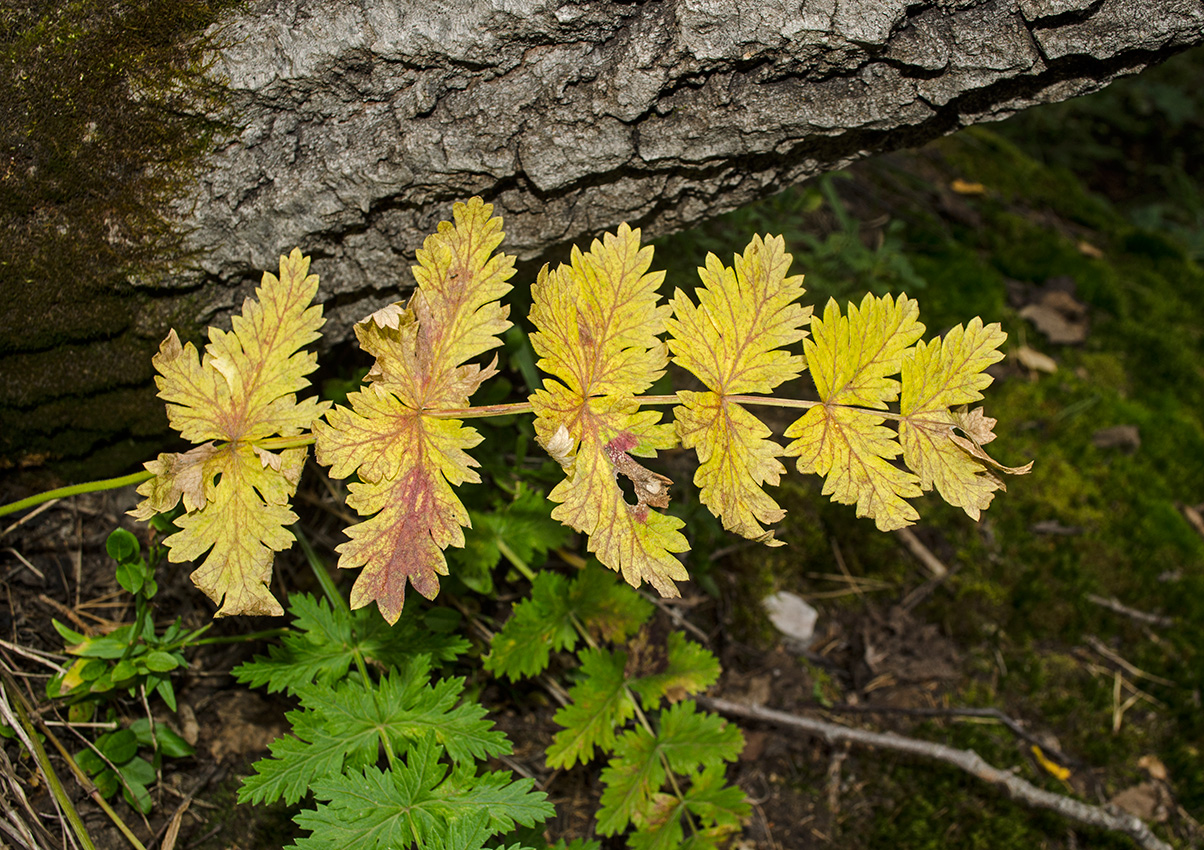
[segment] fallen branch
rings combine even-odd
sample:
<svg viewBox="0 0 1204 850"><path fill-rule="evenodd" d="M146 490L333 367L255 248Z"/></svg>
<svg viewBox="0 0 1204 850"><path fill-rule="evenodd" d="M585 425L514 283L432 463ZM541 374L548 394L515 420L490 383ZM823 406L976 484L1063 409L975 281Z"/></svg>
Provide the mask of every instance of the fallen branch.
<svg viewBox="0 0 1204 850"><path fill-rule="evenodd" d="M1157 838L1145 823L1132 815L1087 804L1074 799L1042 790L1012 773L990 765L974 752L888 733L872 732L756 706L751 706L716 698L699 698L698 702L705 707L724 714L758 720L801 730L822 738L830 744L843 742L892 750L943 762L959 768L984 781L1002 787L1010 798L1034 807L1048 809L1082 824L1125 834L1146 850L1171 850L1171 846Z"/></svg>

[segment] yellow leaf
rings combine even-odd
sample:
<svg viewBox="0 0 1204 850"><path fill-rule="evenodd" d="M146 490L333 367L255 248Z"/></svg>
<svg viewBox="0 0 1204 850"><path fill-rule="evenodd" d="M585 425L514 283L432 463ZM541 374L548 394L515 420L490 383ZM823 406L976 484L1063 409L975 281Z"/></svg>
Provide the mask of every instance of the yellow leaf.
<svg viewBox="0 0 1204 850"><path fill-rule="evenodd" d="M884 417L851 406L882 409L898 398L901 384L890 376L900 372L906 350L924 333L915 301L901 295L897 299L867 295L859 306L850 305L847 317L831 299L822 318L812 318L810 339L804 340L804 351L822 404L812 408L786 430L786 436L795 439L784 449L787 456L797 456L799 472L815 472L826 477L823 493L842 503L856 505L857 515L873 518L880 530L891 530L910 525L919 515L904 499L920 494L919 479L889 462L903 452L892 430L883 426Z"/></svg>
<svg viewBox="0 0 1204 850"><path fill-rule="evenodd" d="M786 514L762 488L766 483L776 485L786 468L777 460L783 449L769 438L770 430L728 396L745 393L766 393L801 374L805 360L780 349L803 338L812 308L796 304L803 293L802 276L786 276L791 260L781 237L755 237L742 255L736 255L732 269L725 267L715 255L708 255L706 267L698 270L704 286L697 291L698 307L679 289L671 302L674 314L667 324L674 361L697 376L711 392L678 392L682 404L674 409L677 432L684 447L696 449L700 464L694 478L702 501L729 530L773 545L777 544L761 525L777 522Z"/></svg>
<svg viewBox="0 0 1204 850"><path fill-rule="evenodd" d="M329 405L311 398L298 402L295 393L309 385L305 377L317 367L314 354L299 349L316 338L323 321L321 306L310 306L318 285L318 276L309 274L309 260L296 249L287 257L280 257L280 277L265 272L256 300L246 299L242 314L233 318L230 333L213 328L202 359L192 342L182 346L173 329L154 358L160 395L167 401L168 420L187 440L204 444L182 454L163 454L145 466L156 475L137 490L145 499L131 513L142 520L172 508L182 499L187 513L176 521L181 531L165 539L171 561L177 563L207 557L191 578L220 606L217 616L239 614L282 614L282 609L268 591L273 553L288 547L293 539L284 527L297 519L287 506L304 465L305 448L269 454L254 443L274 435L295 436L309 428Z"/></svg>
<svg viewBox="0 0 1204 850"><path fill-rule="evenodd" d="M856 504L856 516L873 518L879 530L890 531L910 525L920 516L905 499L921 495L918 478L888 462L902 452L892 430L882 425L883 418L870 412L838 406L817 405L787 429L786 436L796 438L786 449L786 454L799 456L798 469L803 473L813 472L826 477L822 493L843 504Z"/></svg>
<svg viewBox="0 0 1204 850"><path fill-rule="evenodd" d="M900 411L899 437L906 465L918 474L923 490L935 488L944 499L977 520L981 511L989 506L996 490L1004 489L1004 484L962 449L953 438L958 422L950 408L982 399L982 392L993 380L984 370L1004 357L998 349L1007 338L997 322L984 327L980 318L975 318L965 327L958 325L940 339L919 343L907 354L902 367L902 395Z"/></svg>
<svg viewBox="0 0 1204 850"><path fill-rule="evenodd" d="M634 587L647 580L664 596L679 596L674 582L688 577L674 553L687 550L681 521L650 509L668 505L668 480L639 464L632 456L648 456L675 443L671 425L661 424L659 411L639 411L633 396L651 386L667 366L667 349L660 340L669 308L658 304L657 288L664 274L648 273L653 249L640 247L639 232L624 225L584 253L574 248L569 265L541 271L532 290L531 320L538 330L531 340L541 368L554 377L532 396L537 437L566 470L566 477L548 496L558 504L551 516L589 536L589 547L604 565L620 572ZM619 473L632 482L637 503L627 503L616 478Z"/></svg>
<svg viewBox="0 0 1204 850"><path fill-rule="evenodd" d="M1062 781L1067 781L1072 772L1067 768L1057 764L1048 758L1044 753L1040 747L1035 744L1031 746L1031 750L1041 767L1056 778Z"/></svg>
<svg viewBox="0 0 1204 850"><path fill-rule="evenodd" d="M396 622L402 610L407 582L429 599L438 594L439 576L448 574L443 549L464 544L462 528L469 525L469 515L451 486L480 480L466 450L480 443L480 434L455 419L437 416L436 412L468 407L469 397L497 369L464 363L501 344L497 336L509 327L508 309L497 302L512 287L506 282L513 274L513 257L494 253L503 238L501 218L492 217L492 206L476 198L453 206L453 222L443 222L418 252L414 275L419 284L405 309L395 305L374 314L355 328L362 347L377 359L368 375L369 386L349 396L350 409L338 408L315 426L317 459L338 479L356 473L360 480L349 485L348 505L368 519L346 530L350 540L339 546L341 568L363 568L351 592L351 606L358 609L375 601L387 622Z"/></svg>

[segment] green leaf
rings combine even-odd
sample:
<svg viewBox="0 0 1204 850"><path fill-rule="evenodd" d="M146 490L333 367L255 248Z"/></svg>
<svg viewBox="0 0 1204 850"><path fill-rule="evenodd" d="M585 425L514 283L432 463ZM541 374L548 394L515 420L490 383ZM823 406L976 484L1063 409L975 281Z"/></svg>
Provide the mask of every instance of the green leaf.
<svg viewBox="0 0 1204 850"><path fill-rule="evenodd" d="M116 578L120 586L131 594L137 594L144 584L146 577L145 571L142 565L136 562L122 561L116 568Z"/></svg>
<svg viewBox="0 0 1204 850"><path fill-rule="evenodd" d="M491 641L490 652L484 659L485 670L514 680L537 675L547 667L551 652L574 648L577 641L577 634L572 621L567 579L555 573L545 572L536 575L529 598L515 605L511 617Z"/></svg>
<svg viewBox="0 0 1204 850"><path fill-rule="evenodd" d="M687 774L701 767L721 768L723 761L735 761L743 747L743 738L739 730L716 715L699 713L693 701L687 701L661 712L660 727L655 737L642 728L627 731L616 743L614 757L600 775L604 786L598 818L598 831L604 835L614 834L625 828L629 822L646 823L664 814L664 795L657 795L666 778L662 758L675 773Z"/></svg>
<svg viewBox="0 0 1204 850"><path fill-rule="evenodd" d="M628 586L618 581L612 573L592 563L570 582L554 572L537 574L529 599L517 604L510 619L492 641L490 654L485 658L485 669L513 680L536 675L547 667L551 651L573 649L579 638L573 623L574 618L600 640L620 641L636 631L651 613L653 606Z"/></svg>
<svg viewBox="0 0 1204 850"><path fill-rule="evenodd" d="M685 638L679 631L669 634L667 645L668 665L663 673L638 678L628 682L631 689L637 693L646 708L654 708L662 698L668 698L670 702L679 702L688 695L704 691L718 680L720 669L718 659L708 650Z"/></svg>
<svg viewBox="0 0 1204 850"><path fill-rule="evenodd" d="M371 765L349 774L318 779L314 784L315 797L326 802L315 810L301 812L296 819L299 825L314 832L310 837L297 840L295 846L304 850L367 850L410 847L433 848L447 847L474 848L484 845L467 840L510 831L517 824L532 826L554 814L543 793L532 791L533 779L514 780L500 772L475 776L471 765L448 773L448 767L438 762L442 750L432 736L426 736L407 753L405 765L386 773Z"/></svg>
<svg viewBox="0 0 1204 850"><path fill-rule="evenodd" d="M649 804L652 796L665 781L666 775L658 753L658 740L642 727L625 732L615 745L616 755L600 774L604 789L601 796L601 805L597 817L599 834L612 835L623 830L632 819L642 816Z"/></svg>
<svg viewBox="0 0 1204 850"><path fill-rule="evenodd" d="M152 737L149 719L142 717L130 724L129 729L136 734L140 746L150 748L157 740L159 752L166 756L176 758L190 756L195 753L195 749L180 736L163 723L156 723L153 738Z"/></svg>
<svg viewBox="0 0 1204 850"><path fill-rule="evenodd" d="M90 774L95 775L108 768L105 762L94 752L90 749L86 749L80 751L76 756L76 761L79 766Z"/></svg>
<svg viewBox="0 0 1204 850"><path fill-rule="evenodd" d="M291 627L295 630L284 636L280 645L272 646L267 657L261 656L234 669L234 676L240 682L255 687L267 686L269 692L290 691L307 684L335 683L344 677L353 664L357 652L384 667L400 664L412 654L428 654L439 662L451 661L467 650L469 643L462 636L437 634L416 624L414 615L404 614L393 628L370 610L333 611L325 599L317 600L308 594L293 594L289 608L295 619Z"/></svg>
<svg viewBox="0 0 1204 850"><path fill-rule="evenodd" d="M145 660L146 667L153 672L165 673L175 669L179 666L177 659L167 652L161 651L152 651L146 655Z"/></svg>
<svg viewBox="0 0 1204 850"><path fill-rule="evenodd" d="M569 529L550 517L551 505L544 494L530 489L520 482L513 500L490 512L469 511L473 526L465 534L465 549L449 551L450 560L460 569L456 574L471 588L484 594L493 589L489 574L503 556L515 558L527 567L533 566L537 558L541 561L548 550L567 544Z"/></svg>
<svg viewBox="0 0 1204 850"><path fill-rule="evenodd" d="M463 679L442 679L432 685L429 680L429 658L422 656L383 677L378 686L368 691L358 679L334 687L305 686L297 689L302 709L287 714L295 734L281 738L271 745L272 757L255 763L256 775L246 778L239 801L263 802L283 798L290 804L296 802L318 777L372 764L377 760L382 735L396 752L405 752L428 735L447 748L448 755L457 762L509 753L509 742L485 720L486 709L478 703L455 705L463 689Z"/></svg>
<svg viewBox="0 0 1204 850"><path fill-rule="evenodd" d="M584 763L593 758L595 748L612 749L615 741L615 728L633 717L635 706L626 689L625 667L627 660L626 652L610 652L599 649L587 649L580 654L583 679L570 690L571 703L558 711L553 719L565 729L556 734L552 745L548 748L546 758L549 768L570 768L577 762Z"/></svg>
<svg viewBox="0 0 1204 850"><path fill-rule="evenodd" d="M69 646L83 643L86 639L86 636L78 632L72 630L56 619L52 619L52 624L58 633Z"/></svg>
<svg viewBox="0 0 1204 850"><path fill-rule="evenodd" d="M113 764L120 766L134 757L138 749L137 735L129 729L122 729L100 736L96 742L96 747Z"/></svg>
<svg viewBox="0 0 1204 850"><path fill-rule="evenodd" d="M139 672L139 668L132 659L123 659L113 666L110 674L111 678L114 682L124 682L134 677Z"/></svg>
<svg viewBox="0 0 1204 850"><path fill-rule="evenodd" d="M156 690L164 701L168 708L174 713L177 709L177 703L173 685L169 679L163 678L158 682Z"/></svg>
<svg viewBox="0 0 1204 850"><path fill-rule="evenodd" d="M123 795L128 804L140 812L144 815L149 813L153 806L152 799L145 785L138 783L127 782L123 788Z"/></svg>
<svg viewBox="0 0 1204 850"><path fill-rule="evenodd" d="M699 712L694 701L685 701L661 712L657 741L659 750L666 755L671 769L681 774L694 770L700 766L709 767L720 765L725 761L735 761L744 746L743 736L738 727L715 714Z"/></svg>
<svg viewBox="0 0 1204 850"><path fill-rule="evenodd" d="M122 787L120 780L115 772L106 766L105 769L95 776L93 781L102 797L109 798L118 792Z"/></svg>
<svg viewBox="0 0 1204 850"><path fill-rule="evenodd" d="M126 562L137 556L140 546L138 539L135 535L123 528L117 528L112 531L106 541L106 550L109 556L119 562Z"/></svg>
<svg viewBox="0 0 1204 850"><path fill-rule="evenodd" d="M691 813L695 815L704 826L730 833L740 829L742 821L751 813L751 807L741 788L726 784L724 765L715 764L692 776L689 790L685 793L684 802Z"/></svg>
<svg viewBox="0 0 1204 850"><path fill-rule="evenodd" d="M122 776L128 783L149 786L156 781L156 772L154 767L145 759L137 757L121 765L119 769Z"/></svg>

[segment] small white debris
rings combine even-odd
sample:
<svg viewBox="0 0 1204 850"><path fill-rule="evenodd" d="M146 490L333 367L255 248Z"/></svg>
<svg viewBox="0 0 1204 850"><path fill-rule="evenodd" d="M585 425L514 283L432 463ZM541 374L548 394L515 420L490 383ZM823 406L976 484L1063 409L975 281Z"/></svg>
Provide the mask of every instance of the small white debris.
<svg viewBox="0 0 1204 850"><path fill-rule="evenodd" d="M817 610L796 594L785 591L771 595L763 600L763 604L774 626L786 637L807 644L812 640L818 616Z"/></svg>

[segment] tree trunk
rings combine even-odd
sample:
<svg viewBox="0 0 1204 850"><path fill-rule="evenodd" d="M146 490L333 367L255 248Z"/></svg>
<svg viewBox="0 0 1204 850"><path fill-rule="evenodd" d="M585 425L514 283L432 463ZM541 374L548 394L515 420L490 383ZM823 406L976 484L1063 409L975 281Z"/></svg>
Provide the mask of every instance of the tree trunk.
<svg viewBox="0 0 1204 850"><path fill-rule="evenodd" d="M1204 39L1204 7L1199 0L699 0L572 2L541 0L259 0L225 23L212 73L229 87L229 115L238 128L213 154L191 191L173 206L196 267L141 280L136 285L194 339L206 323L223 323L277 257L295 245L313 256L328 317L326 345L348 337L352 323L408 288L415 249L456 201L480 194L505 217L506 250L533 261L627 221L652 237L680 229L873 153L921 143L973 123L1000 119L1028 106L1088 93ZM0 356L0 405L21 408L4 416L1 452L14 461L33 452L62 453L49 438L30 438L30 424L53 410L56 430L91 429L85 448L102 445L131 427L132 414L80 422L70 398L107 386L105 368L49 379L38 371L63 367L19 349ZM135 408L150 401L149 357L167 322L152 318L103 343L125 358L143 358L116 392ZM78 360L87 365L90 342L67 340ZM13 329L40 319L10 316Z"/></svg>

